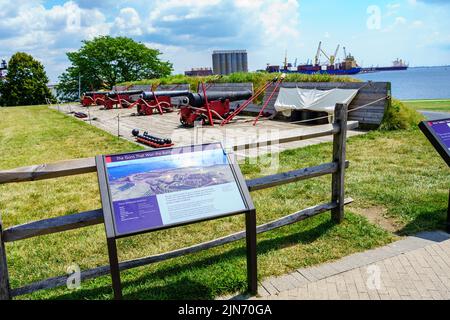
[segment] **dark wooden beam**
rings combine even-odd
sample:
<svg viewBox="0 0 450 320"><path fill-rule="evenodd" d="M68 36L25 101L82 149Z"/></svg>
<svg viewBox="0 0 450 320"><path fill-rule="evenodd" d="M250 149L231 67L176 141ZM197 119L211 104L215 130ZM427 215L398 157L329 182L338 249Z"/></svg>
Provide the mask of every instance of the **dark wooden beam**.
<svg viewBox="0 0 450 320"><path fill-rule="evenodd" d="M334 173L337 171L337 163L328 163L317 166L306 168L278 174L263 177L250 180L247 180L247 184L249 191L255 191L269 188L281 185L299 181L321 176ZM345 164L348 169L349 164L348 160Z"/></svg>
<svg viewBox="0 0 450 320"><path fill-rule="evenodd" d="M66 231L88 226L99 224L103 222L103 213L102 209L99 209L90 211L47 219L32 222L16 226L9 228L4 231L4 241L9 242L21 240L33 237Z"/></svg>
<svg viewBox="0 0 450 320"><path fill-rule="evenodd" d="M227 236L199 244L165 253L123 262L118 265L121 271L146 265L194 253L244 239L246 235L245 231L241 231ZM292 224L306 219L333 209L337 207L338 203L327 203L308 208L257 227L257 234L266 232ZM66 285L68 275L64 275L40 281L18 288L12 289L12 296L17 296L26 294L43 289L48 289ZM110 271L109 266L103 266L81 272L81 281L107 275ZM345 204L350 204L354 199L349 198L345 200Z"/></svg>
<svg viewBox="0 0 450 320"><path fill-rule="evenodd" d="M95 172L96 172L95 158L84 158L82 159L70 160L47 164L30 166L0 171L0 184L16 182L31 181L55 178L60 177Z"/></svg>
<svg viewBox="0 0 450 320"><path fill-rule="evenodd" d="M92 225L103 223L103 214L102 209L98 209L89 211L36 221L8 228L4 232L4 242L11 242L48 234L71 230ZM261 190L281 185L329 174L335 173L337 169L337 164L331 163L327 163L319 166L292 171L284 173L267 176L245 181L250 191ZM345 164L347 168L350 163L347 162Z"/></svg>
<svg viewBox="0 0 450 320"><path fill-rule="evenodd" d="M8 269L6 252L3 239L3 233L1 217L0 218L0 300L10 300L11 298L11 293L10 286Z"/></svg>
<svg viewBox="0 0 450 320"><path fill-rule="evenodd" d="M332 175L332 196L331 201L339 205L331 210L332 218L336 223L341 223L344 218L344 188L346 153L346 148L347 130L344 129L339 132L334 134L333 141L333 163L337 163L337 170ZM348 115L347 111L349 107L345 104L336 104L335 111L335 124L342 128L346 127Z"/></svg>
<svg viewBox="0 0 450 320"><path fill-rule="evenodd" d="M36 165L0 171L0 184L40 180L96 172L95 158L84 158L82 159L70 160L47 164ZM267 137L268 140L264 140L253 143L238 143L232 148L235 150L242 150L264 146L280 144L297 141L305 140L335 134L341 130L338 126L329 124L325 129L318 131L313 128L304 129L304 133L300 134L298 133L286 136L282 136L277 139L269 139L272 137ZM358 122L354 121L347 124L347 130L354 129L359 126Z"/></svg>
<svg viewBox="0 0 450 320"><path fill-rule="evenodd" d="M250 143L238 143L232 147L234 151L236 151L249 149L281 144L292 142L305 140L312 139L325 136L333 135L340 132L341 128L334 124L330 124L323 128L319 132L312 127L304 130L306 131L300 135L298 133L296 134L281 136L274 139L267 139ZM355 129L359 127L359 123L357 121L353 121L347 123L347 130Z"/></svg>

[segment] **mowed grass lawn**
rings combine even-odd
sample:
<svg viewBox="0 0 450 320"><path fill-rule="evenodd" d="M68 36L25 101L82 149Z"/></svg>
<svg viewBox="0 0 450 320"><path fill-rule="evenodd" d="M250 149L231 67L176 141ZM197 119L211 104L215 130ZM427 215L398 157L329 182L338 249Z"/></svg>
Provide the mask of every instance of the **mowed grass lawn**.
<svg viewBox="0 0 450 320"><path fill-rule="evenodd" d="M404 104L416 110L435 111L437 111L450 112L450 99L446 99L448 100L411 100L403 101Z"/></svg>
<svg viewBox="0 0 450 320"><path fill-rule="evenodd" d="M400 235L430 229L443 228L447 209L449 178L448 168L418 130L390 132L374 132L348 140L348 158L351 162L346 181L346 195L354 198L355 203L346 209L346 220L338 226L330 222L330 214L325 214L258 236L258 263L260 279L339 258L353 253L380 246L395 240L397 236L370 222L361 214L368 208L376 208L397 225ZM78 120L42 106L36 107L0 108L0 169L5 169L60 160L94 156L98 154L136 150L140 147L117 138ZM245 241L240 241L225 246L147 266L122 272L125 299L206 299L246 289ZM108 258L103 224L67 232L39 237L6 244L12 288L49 277L65 274L69 265L78 264L82 270L108 264ZM95 173L76 176L34 182L0 185L0 209L5 227L101 207ZM119 257L123 260L165 252L240 231L245 227L242 215L153 233L119 240ZM258 224L264 223L313 205L329 201L331 177L327 176L252 193L257 209ZM109 275L82 283L82 288L75 291L63 287L19 297L23 299L110 299L112 290ZM332 145L328 143L285 152L280 155L280 172L330 162ZM240 166L248 178L260 176L264 165L246 161Z"/></svg>

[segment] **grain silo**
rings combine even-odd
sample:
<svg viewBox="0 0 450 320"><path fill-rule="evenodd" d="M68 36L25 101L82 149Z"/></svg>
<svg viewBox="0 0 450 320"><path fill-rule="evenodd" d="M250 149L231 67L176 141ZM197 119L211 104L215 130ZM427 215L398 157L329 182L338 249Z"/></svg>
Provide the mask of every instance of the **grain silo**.
<svg viewBox="0 0 450 320"><path fill-rule="evenodd" d="M246 50L218 50L213 52L212 58L213 66L213 70L214 74L229 75L227 74L238 72L248 72L248 63L247 54Z"/></svg>

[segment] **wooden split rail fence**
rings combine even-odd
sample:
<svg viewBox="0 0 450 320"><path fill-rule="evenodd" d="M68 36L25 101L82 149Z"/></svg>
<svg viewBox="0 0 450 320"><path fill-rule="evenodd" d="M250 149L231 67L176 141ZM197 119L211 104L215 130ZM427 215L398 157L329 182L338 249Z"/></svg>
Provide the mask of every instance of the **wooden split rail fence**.
<svg viewBox="0 0 450 320"><path fill-rule="evenodd" d="M346 160L346 142L347 130L357 127L357 123L347 124L347 104L337 104L335 111L335 120L330 129L305 136L299 136L295 140L303 140L322 136L333 135L333 155L332 162L288 172L267 176L246 181L249 191L256 191L325 175L332 174L331 197L330 202L305 209L257 227L257 233L263 233L298 222L325 212L331 211L332 220L339 224L344 219L344 206L352 202L352 198L344 198L344 178L345 170L349 164ZM10 287L5 243L17 241L33 237L67 231L103 223L103 217L102 208L85 212L36 221L3 229L0 220L0 300L6 300L22 295L45 289L53 288L66 285L68 275L57 276L15 288ZM0 184L40 180L96 172L95 158L88 158L20 168L10 170L0 171ZM121 271L197 252L240 240L245 238L245 230L227 236L173 251L122 262L118 265ZM109 265L81 271L81 281L109 274ZM236 149L257 147L260 143L235 146ZM292 142L295 138L286 138L278 143ZM275 143L277 141L265 141L265 145Z"/></svg>

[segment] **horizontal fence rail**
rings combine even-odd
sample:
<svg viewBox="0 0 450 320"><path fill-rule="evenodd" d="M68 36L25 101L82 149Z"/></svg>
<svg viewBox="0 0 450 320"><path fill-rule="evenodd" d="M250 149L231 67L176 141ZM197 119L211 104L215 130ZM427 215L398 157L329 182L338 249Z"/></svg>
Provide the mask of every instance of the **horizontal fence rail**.
<svg viewBox="0 0 450 320"><path fill-rule="evenodd" d="M244 239L246 234L244 230L240 232L210 241L165 253L137 259L126 261L119 263L119 268L121 271L143 266L154 263L202 251ZM298 222L333 209L339 206L337 203L328 203L320 205L314 206L257 227L257 234L263 233ZM11 293L12 297L31 293L39 290L55 288L66 285L69 275L63 275L36 282L19 288L13 289ZM81 281L103 276L109 274L110 268L108 265L87 270L81 272ZM344 204L346 205L351 203L354 199L346 198Z"/></svg>
<svg viewBox="0 0 450 320"><path fill-rule="evenodd" d="M14 183L21 182L49 179L74 175L96 172L95 157L87 158L57 162L48 164L29 166L7 170L0 171L0 184ZM319 131L307 130L301 135L291 135L272 140L267 140L250 143L244 143L231 146L235 151L245 149L249 149L258 147L285 143L305 140L332 135L337 133L341 130L339 126L330 124L325 130ZM347 130L358 128L358 122L347 122Z"/></svg>
<svg viewBox="0 0 450 320"><path fill-rule="evenodd" d="M305 129L305 132L300 135L294 134L287 136L283 136L276 139L271 140L259 141L251 143L246 143L238 144L232 147L235 151L245 149L249 149L273 145L305 140L332 135L334 135L340 132L340 127L336 124L329 124L325 130L318 131L310 130ZM347 130L355 129L358 128L359 124L358 122L355 121L347 123Z"/></svg>
<svg viewBox="0 0 450 320"><path fill-rule="evenodd" d="M87 158L58 162L49 164L30 166L7 170L0 171L0 184L31 181L49 179L74 175L96 172L95 157Z"/></svg>
<svg viewBox="0 0 450 320"><path fill-rule="evenodd" d="M284 136L279 139L260 142L239 144L232 147L236 150L309 139L333 134L333 161L316 166L286 172L253 179L246 180L247 188L251 191L257 191L304 180L332 174L331 202L313 206L256 227L258 234L266 232L298 222L331 210L333 222L342 222L344 206L352 202L352 198L344 198L344 173L349 164L345 159L346 147L346 130L358 127L358 122L347 122L347 105L337 104L335 112L335 122L321 131L307 131L301 136ZM69 275L59 276L39 281L17 288L10 289L5 248L4 243L91 226L103 223L103 209L89 211L32 222L14 226L4 230L0 220L0 300L34 292L38 290L54 288L65 285ZM0 184L39 180L96 172L95 158L85 158L35 166L31 166L8 170L0 171ZM174 258L212 248L244 239L246 235L245 230L230 235L187 247L164 253L122 262L119 265L120 270L126 270ZM81 279L85 280L107 275L110 271L110 266L101 266L81 272Z"/></svg>
<svg viewBox="0 0 450 320"><path fill-rule="evenodd" d="M15 226L4 230L3 233L3 242L12 242L38 236L61 232L98 224L103 223L103 213L102 209L89 211L37 221ZM246 181L249 191L255 191L316 177L334 173L337 171L337 165L333 163L328 163L314 167L297 170L280 174L273 175ZM347 161L346 166L350 164Z"/></svg>

